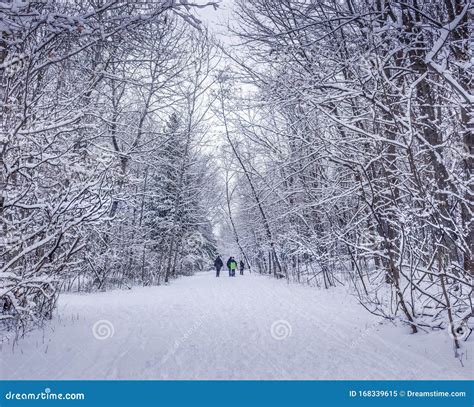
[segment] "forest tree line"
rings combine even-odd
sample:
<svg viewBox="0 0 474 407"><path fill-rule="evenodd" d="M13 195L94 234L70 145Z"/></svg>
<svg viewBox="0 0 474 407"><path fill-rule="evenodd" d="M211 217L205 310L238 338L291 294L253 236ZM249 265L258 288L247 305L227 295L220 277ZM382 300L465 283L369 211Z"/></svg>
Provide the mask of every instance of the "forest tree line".
<svg viewBox="0 0 474 407"><path fill-rule="evenodd" d="M413 331L449 328L452 332L472 315L473 242L472 219L472 68L469 46L472 35L473 8L468 0L278 0L237 0L230 29L239 43L221 46L209 38L187 1L41 0L0 2L0 98L2 117L0 148L0 271L3 327L21 332L51 315L60 290L88 290L164 283L178 275L206 269L217 248L211 220L219 207L222 235L232 238L251 271L325 288L341 285L350 286L368 312L407 324ZM219 133L217 153L208 137Z"/></svg>
<svg viewBox="0 0 474 407"><path fill-rule="evenodd" d="M203 147L208 124L204 119L208 108L205 94L212 80L210 76L215 55L207 35L186 1L135 2L112 0L5 1L0 3L0 95L2 126L0 145L0 297L2 301L1 327L21 333L50 317L60 290L88 290L164 283L180 274L189 274L202 268L215 251L215 244L209 219L214 197L208 191L215 173L210 155Z"/></svg>
<svg viewBox="0 0 474 407"><path fill-rule="evenodd" d="M342 284L352 286L364 307L372 313L408 324L413 332L443 328L455 329L472 315L473 244L471 171L473 162L472 67L469 44L472 39L473 5L465 0L424 1L306 0L257 0L250 2L241 0L236 3L237 22L232 26L239 39L238 53L228 54L236 67L234 74L224 73L220 79L220 116L230 145L229 161L238 174L238 209L229 210L240 247L257 271L326 288Z"/></svg>

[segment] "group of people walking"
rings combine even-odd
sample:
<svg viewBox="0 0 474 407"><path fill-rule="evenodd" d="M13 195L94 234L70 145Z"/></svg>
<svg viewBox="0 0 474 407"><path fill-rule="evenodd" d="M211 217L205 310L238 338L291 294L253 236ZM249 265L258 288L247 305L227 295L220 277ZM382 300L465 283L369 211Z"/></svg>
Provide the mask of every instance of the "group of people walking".
<svg viewBox="0 0 474 407"><path fill-rule="evenodd" d="M243 260L240 260L238 264L237 262L233 256L230 256L226 264L227 267L229 272L229 276L231 277L235 277L235 274L238 267L241 275L244 275L245 264ZM223 261L220 255L215 259L214 264L216 271L216 277L220 277L220 272L222 268L224 265Z"/></svg>

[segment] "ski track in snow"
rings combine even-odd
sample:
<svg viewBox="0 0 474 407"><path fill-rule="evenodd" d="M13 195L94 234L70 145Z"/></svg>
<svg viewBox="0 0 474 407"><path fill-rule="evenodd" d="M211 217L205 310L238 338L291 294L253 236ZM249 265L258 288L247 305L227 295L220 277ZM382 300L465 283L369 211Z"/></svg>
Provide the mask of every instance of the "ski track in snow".
<svg viewBox="0 0 474 407"><path fill-rule="evenodd" d="M60 297L57 315L43 330L36 330L15 345L4 343L1 350L0 379L308 379L396 379L403 380L472 379L474 372L472 358L474 347L472 338L463 343L464 367L453 357L452 341L446 332L411 335L407 328L396 327L367 312L342 288L323 290L283 282L264 276L248 275L231 278L224 274L218 279L210 272L175 280L169 286L145 287L91 294L65 294ZM94 324L101 320L109 321L114 335L98 340L93 331ZM282 337L279 341L272 335L271 326L282 320ZM107 336L108 330L97 331Z"/></svg>

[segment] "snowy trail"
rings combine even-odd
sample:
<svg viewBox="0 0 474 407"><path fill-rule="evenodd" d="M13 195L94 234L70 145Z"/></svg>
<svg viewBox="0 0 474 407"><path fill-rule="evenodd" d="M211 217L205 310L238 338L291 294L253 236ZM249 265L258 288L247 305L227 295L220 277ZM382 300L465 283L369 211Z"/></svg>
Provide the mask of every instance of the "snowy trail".
<svg viewBox="0 0 474 407"><path fill-rule="evenodd" d="M70 294L61 296L57 316L48 327L31 333L12 349L12 344L3 345L1 353L0 379L407 379L471 379L474 373L472 360L473 341L464 344L468 351L464 367L453 357L451 340L445 332L411 335L405 329L393 327L366 312L344 289L322 290L291 284L265 277L253 275L217 278L210 272L174 281L170 286L138 288L128 291L116 291L86 295ZM103 327L93 332L94 324L102 320L107 321Z"/></svg>

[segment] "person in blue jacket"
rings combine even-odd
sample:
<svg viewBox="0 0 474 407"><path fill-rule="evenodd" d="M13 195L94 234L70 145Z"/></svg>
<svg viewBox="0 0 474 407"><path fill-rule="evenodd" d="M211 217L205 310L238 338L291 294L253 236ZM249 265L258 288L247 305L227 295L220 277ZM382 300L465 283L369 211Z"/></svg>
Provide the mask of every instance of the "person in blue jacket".
<svg viewBox="0 0 474 407"><path fill-rule="evenodd" d="M216 270L216 277L219 277L221 268L223 267L223 262L220 255L218 255L214 262L214 266Z"/></svg>

